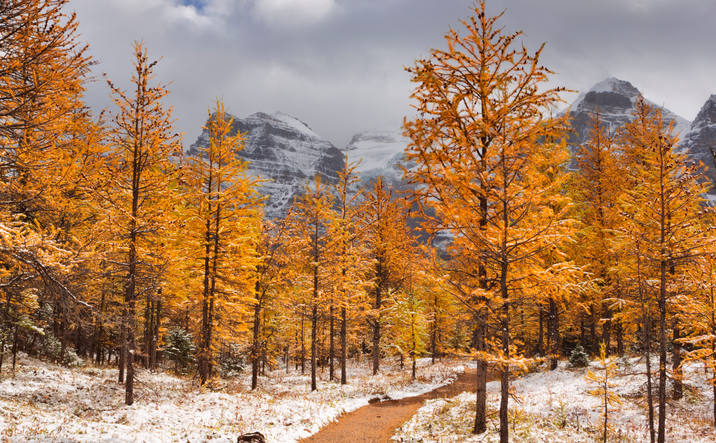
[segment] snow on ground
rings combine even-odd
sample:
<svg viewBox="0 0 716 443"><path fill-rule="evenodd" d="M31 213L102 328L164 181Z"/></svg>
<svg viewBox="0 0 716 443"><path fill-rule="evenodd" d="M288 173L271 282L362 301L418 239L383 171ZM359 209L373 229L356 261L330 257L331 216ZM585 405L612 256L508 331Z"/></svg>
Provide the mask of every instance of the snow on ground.
<svg viewBox="0 0 716 443"><path fill-rule="evenodd" d="M588 392L597 388L584 379L588 369L568 369L563 361L556 371L547 371L543 365L536 372L525 375L512 382L510 386L512 395L509 401L510 442L601 442L603 426L603 402ZM398 442L441 442L499 442L499 381L488 383L488 432L478 436L471 435L475 412L475 394L465 393L451 399L429 400L410 421L397 431L393 439ZM666 429L668 442L699 443L716 442L716 430L713 426L713 391L701 364L690 364L684 368L685 396L681 401L668 401ZM609 421L609 441L630 442L649 442L646 401L646 366L637 359L626 359L621 361L618 377L614 379L614 390L622 399L621 407L610 406ZM599 365L593 363L590 368L598 376L604 372ZM655 360L651 368L659 368ZM655 407L655 420L659 411Z"/></svg>
<svg viewBox="0 0 716 443"><path fill-rule="evenodd" d="M428 359L420 362L417 382L411 382L409 368L403 371L383 361L383 370L378 376L371 376L369 363L352 360L348 373L348 386L327 381L327 371L318 373L320 380L317 392L310 392L310 376L294 371L277 370L260 379L259 388L251 393L249 377L217 382L209 389L199 389L194 381L163 373L154 373L140 370L135 385L135 403L131 406L124 406L124 386L117 382L117 369L93 367L71 369L43 362L20 354L14 377L9 374L9 361L5 361L0 379L0 442L103 442L112 443L135 442L156 443L175 442L235 442L238 435L249 432L261 431L270 442L291 442L311 435L342 414L367 404L369 399L385 395L396 398L421 394L449 382L464 369L458 362L442 362L430 366Z"/></svg>

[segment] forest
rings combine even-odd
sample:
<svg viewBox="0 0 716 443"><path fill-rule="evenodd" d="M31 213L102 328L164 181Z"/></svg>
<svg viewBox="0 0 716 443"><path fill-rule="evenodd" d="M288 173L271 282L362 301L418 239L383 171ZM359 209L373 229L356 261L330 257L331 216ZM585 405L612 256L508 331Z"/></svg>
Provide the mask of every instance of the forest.
<svg viewBox="0 0 716 443"><path fill-rule="evenodd" d="M136 371L164 370L194 378L201 387L240 373L250 373L252 390L265 372L288 367L310 375L311 391L317 390L317 372L327 370L329 380L348 385L347 360L365 356L376 376L385 360L395 358L416 376L417 360L462 357L476 362L478 380L473 433L485 433L489 418L486 386L491 373L500 381L499 441L508 442L510 386L514 376L541 362L553 371L580 346L593 359L639 355L645 359L646 404L650 441L666 442L666 403L683 397L682 366L689 362L702 362L716 394L716 252L713 208L706 197L714 185L701 174L705 168L676 149L678 137L660 109L638 100L632 121L612 132L594 114L588 142L571 152L567 144L570 121L555 111L564 89L545 86L552 72L540 63L543 46L533 53L520 44L520 32L507 33L479 0L461 30L448 30L443 49L435 49L406 69L412 79L415 116L404 119L404 133L409 139L404 176L412 191L392 190L380 180L364 184L356 177L361 165L346 163L338 177L318 176L310 180L284 219L268 220L262 214L261 178L246 175L246 163L236 157L245 135L232 131L232 120L220 99L209 107L206 126L211 142L196 156L186 156L165 99L168 86L154 79L155 62L142 42L134 43L132 89L122 91L107 77L97 79L87 46L80 45L75 15L66 12L67 0L9 0L0 5L0 378L14 372L18 353L70 367L89 363L115 369L127 405L134 404ZM101 112L86 107L82 96L88 81L106 81L113 105Z"/></svg>

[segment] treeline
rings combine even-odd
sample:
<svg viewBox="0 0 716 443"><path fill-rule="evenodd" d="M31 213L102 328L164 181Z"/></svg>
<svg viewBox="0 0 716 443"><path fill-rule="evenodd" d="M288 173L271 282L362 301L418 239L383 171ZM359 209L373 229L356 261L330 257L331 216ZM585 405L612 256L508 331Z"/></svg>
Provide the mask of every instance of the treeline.
<svg viewBox="0 0 716 443"><path fill-rule="evenodd" d="M327 368L329 379L347 384L346 359L368 356L377 375L383 357L394 356L414 371L418 356L468 355L477 360L478 386L475 433L486 431L486 381L489 367L501 374L500 435L508 441L509 375L545 358L551 370L580 343L594 356L603 342L609 354L645 355L648 415L652 441L664 442L666 397L682 397L681 366L684 361L701 359L716 378L716 266L712 209L704 196L711 186L699 173L701 167L675 149L678 139L662 111L638 99L632 121L613 132L594 114L588 141L571 156L566 144L570 122L553 113L562 89L545 87L550 71L538 62L544 46L532 54L519 44L520 33L505 34L479 1L462 32L448 31L445 50L434 50L407 69L416 85L413 94L417 118L403 122L409 144L405 177L415 190L408 194L388 188L381 180L365 184L357 180L357 165L346 162L338 178L315 177L282 220L266 220L257 188L261 181L246 175L246 164L235 155L243 147L243 135L234 133L221 100L210 110L207 125L209 143L194 157L186 158L163 100L168 90L153 83L153 65L141 43L136 44L133 88L126 92L108 82L115 109L92 115L81 99L93 63L76 43L76 18L62 15L63 0L15 0L0 4L0 165L2 169L0 217L0 363L21 351L68 365L83 361L115 365L131 405L136 365L153 370L160 365L196 375L201 384L251 368L253 389L265 370L292 366L310 374L314 391L319 367ZM426 236L443 241L418 241Z"/></svg>

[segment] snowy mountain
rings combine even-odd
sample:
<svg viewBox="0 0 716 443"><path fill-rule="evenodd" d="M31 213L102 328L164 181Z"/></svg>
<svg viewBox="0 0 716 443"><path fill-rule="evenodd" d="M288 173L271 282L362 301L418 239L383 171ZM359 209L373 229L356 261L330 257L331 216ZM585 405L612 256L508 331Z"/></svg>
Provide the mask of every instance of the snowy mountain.
<svg viewBox="0 0 716 443"><path fill-rule="evenodd" d="M318 174L332 183L343 166L343 155L347 154L350 162L360 162L357 168L363 185L382 175L388 185L401 189L408 187L402 180L402 166L410 168L404 161L404 151L409 142L397 125L355 134L343 152L312 130L300 120L280 112L269 114L258 112L244 119L234 118L233 131L248 132L244 149L238 153L240 157L250 162L248 173L266 180L260 188L261 193L269 197L265 214L270 218L283 216L296 195L302 192L306 183ZM612 132L630 120L639 92L630 82L609 77L578 97L568 110L574 131L569 135L569 143L572 149L586 141L591 116L599 107L603 119ZM701 110L693 124L667 109L663 110L666 119L675 123L675 130L683 140L679 146L696 160L704 161L709 176L716 180L716 171L710 149L716 149L716 95L712 95ZM196 154L197 148L208 144L208 133L204 131L190 149L189 154Z"/></svg>
<svg viewBox="0 0 716 443"><path fill-rule="evenodd" d="M629 82L613 78L609 78L593 86L588 92L581 94L568 110L574 131L570 134L569 145L575 147L584 143L588 136L591 117L599 108L603 120L612 133L617 129L632 119L632 113L635 108L635 103L640 94L639 90ZM664 116L666 121L674 121L675 126L674 131L682 136L688 132L690 127L690 122L668 110L663 108ZM649 104L658 106L651 102L647 100Z"/></svg>
<svg viewBox="0 0 716 443"><path fill-rule="evenodd" d="M407 138L403 136L400 127L395 126L381 129L361 132L355 135L345 149L349 162L360 162L357 167L362 182L366 183L380 176L384 177L385 183L396 188L400 188L404 186L402 179L402 166L407 166L404 162L404 152L409 142Z"/></svg>
<svg viewBox="0 0 716 443"><path fill-rule="evenodd" d="M270 218L283 216L292 202L294 196L302 193L304 185L317 174L330 181L334 181L337 176L336 172L343 167L343 153L329 142L311 130L306 124L295 118L280 112L269 114L260 112L243 119L234 117L232 132L240 131L247 134L244 149L239 152L239 157L249 162L248 174L266 180L259 189L260 194L269 197L266 207L266 215ZM207 146L209 141L208 131L204 130L197 140L188 151L188 155L196 155L198 146Z"/></svg>
<svg viewBox="0 0 716 443"><path fill-rule="evenodd" d="M716 151L716 95L711 95L699 112L690 129L683 137L680 147L686 149L691 157L696 161L701 161L706 167L706 174L712 181L716 181L716 170L714 166L715 159L712 152Z"/></svg>

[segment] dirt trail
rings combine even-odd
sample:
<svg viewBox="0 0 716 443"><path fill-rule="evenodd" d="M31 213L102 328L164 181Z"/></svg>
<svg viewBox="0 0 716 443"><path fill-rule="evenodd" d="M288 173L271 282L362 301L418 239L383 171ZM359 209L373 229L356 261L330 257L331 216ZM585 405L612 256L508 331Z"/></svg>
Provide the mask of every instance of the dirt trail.
<svg viewBox="0 0 716 443"><path fill-rule="evenodd" d="M354 411L343 415L337 420L324 427L315 435L299 441L303 443L389 443L397 428L412 417L427 399L443 398L452 397L464 391L475 392L477 383L476 370L468 369L465 373L461 374L455 382L419 396L370 404Z"/></svg>

